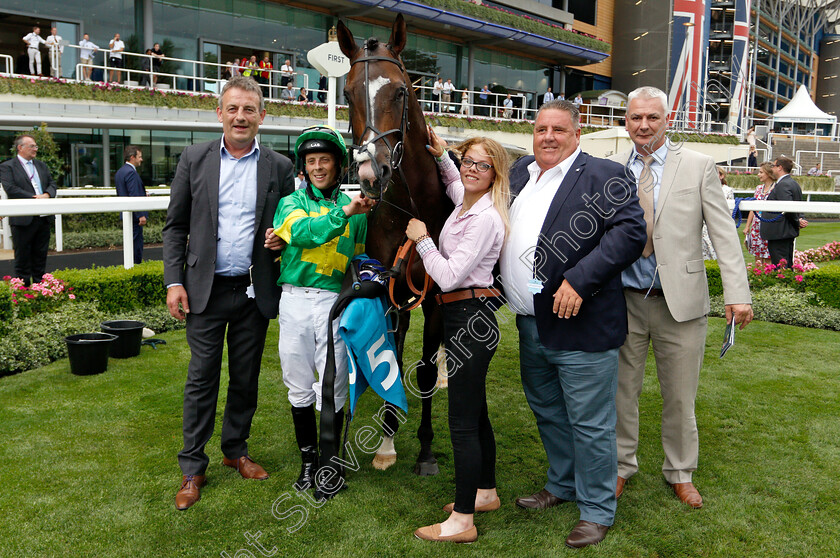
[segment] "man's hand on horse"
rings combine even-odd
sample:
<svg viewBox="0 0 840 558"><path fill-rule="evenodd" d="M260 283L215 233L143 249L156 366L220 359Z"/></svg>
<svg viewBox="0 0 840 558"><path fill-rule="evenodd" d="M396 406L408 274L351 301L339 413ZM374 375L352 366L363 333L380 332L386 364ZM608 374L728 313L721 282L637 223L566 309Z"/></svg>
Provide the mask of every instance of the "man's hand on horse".
<svg viewBox="0 0 840 558"><path fill-rule="evenodd" d="M347 217L358 214L366 213L374 207L375 203L373 199L365 197L360 194L352 198L350 203L344 206L343 209Z"/></svg>
<svg viewBox="0 0 840 558"><path fill-rule="evenodd" d="M275 233L275 229L271 228L267 228L265 234L265 240L264 247L270 250L276 251L281 250L286 247L286 242L280 237Z"/></svg>
<svg viewBox="0 0 840 558"><path fill-rule="evenodd" d="M569 318L577 315L582 303L582 299L568 281L564 279L564 281L554 295L553 312L557 314L559 318Z"/></svg>
<svg viewBox="0 0 840 558"><path fill-rule="evenodd" d="M421 221L417 219L413 218L409 221L406 231L406 236L411 240L415 242L422 236L428 236L426 225Z"/></svg>
<svg viewBox="0 0 840 558"><path fill-rule="evenodd" d="M437 136L430 125L427 125L429 143L426 147L431 154L436 157L441 157L444 153L447 146L446 141Z"/></svg>

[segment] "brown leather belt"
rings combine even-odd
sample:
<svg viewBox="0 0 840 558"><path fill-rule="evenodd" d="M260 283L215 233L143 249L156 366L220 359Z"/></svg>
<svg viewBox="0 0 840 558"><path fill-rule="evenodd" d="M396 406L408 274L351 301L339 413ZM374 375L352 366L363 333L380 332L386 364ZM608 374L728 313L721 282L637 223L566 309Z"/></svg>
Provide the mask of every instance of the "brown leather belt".
<svg viewBox="0 0 840 558"><path fill-rule="evenodd" d="M664 296L664 292L661 288L641 289L630 287L624 287L624 290L645 295L649 297L660 297Z"/></svg>
<svg viewBox="0 0 840 558"><path fill-rule="evenodd" d="M436 295L435 299L438 304L445 304L477 298L493 298L501 296L501 294L497 289L491 288L467 288L469 289L464 289Z"/></svg>

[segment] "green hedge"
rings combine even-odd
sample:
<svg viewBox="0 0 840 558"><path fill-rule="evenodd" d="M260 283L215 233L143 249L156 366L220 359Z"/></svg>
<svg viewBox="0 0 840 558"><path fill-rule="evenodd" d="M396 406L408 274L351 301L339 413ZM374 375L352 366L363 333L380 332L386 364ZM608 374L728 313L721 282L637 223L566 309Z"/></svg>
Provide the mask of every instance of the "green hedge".
<svg viewBox="0 0 840 558"><path fill-rule="evenodd" d="M123 232L121 228L107 228L109 229L83 231L79 232L65 232L63 236L64 250L74 250L88 248L115 247L122 247L123 243ZM160 222L144 227L144 242L146 245L151 244L158 244L162 242L162 233L163 223ZM55 249L55 236L51 235L50 248Z"/></svg>
<svg viewBox="0 0 840 558"><path fill-rule="evenodd" d="M122 214L118 212L110 212L108 213L68 214L62 216L62 225L64 233L93 231L105 229L122 229ZM166 216L166 210L157 210L149 212L148 220L149 224L145 230L148 231L148 226L154 223L164 223Z"/></svg>
<svg viewBox="0 0 840 558"><path fill-rule="evenodd" d="M806 293L796 291L781 285L775 285L753 293L753 308L755 320L805 327L840 331L840 309L832 307L813 304L812 296ZM710 316L725 317L725 309L722 295L712 297Z"/></svg>
<svg viewBox="0 0 840 558"><path fill-rule="evenodd" d="M829 265L807 273L803 275L803 281L799 285L800 290L808 292L815 293L824 304L836 308L840 308L840 266L836 265Z"/></svg>
<svg viewBox="0 0 840 558"><path fill-rule="evenodd" d="M812 304L829 306L840 310L840 265L828 265L803 274L803 282L797 282L793 279L794 273L787 273L789 279L782 285L772 282L769 287L762 287L760 283L751 282L751 290L754 297L757 292L780 286L792 291L797 291L807 294ZM705 264L709 287L710 297L723 296L723 291L719 268L717 262L713 260L707 260Z"/></svg>
<svg viewBox="0 0 840 558"><path fill-rule="evenodd" d="M793 177L799 184L802 190L807 192L818 191L832 192L835 191L834 179L830 177L826 177L804 176L798 175ZM731 173L726 175L727 184L735 190L755 190L759 183L758 174L737 174ZM827 201L837 201L832 198Z"/></svg>
<svg viewBox="0 0 840 558"><path fill-rule="evenodd" d="M158 306L165 303L166 292L163 280L163 263L159 261L151 261L137 265L130 269L125 269L120 266L95 268L82 270L74 269L56 271L53 275L64 281L73 289L78 301L95 303L100 311L112 313L133 309L139 309Z"/></svg>

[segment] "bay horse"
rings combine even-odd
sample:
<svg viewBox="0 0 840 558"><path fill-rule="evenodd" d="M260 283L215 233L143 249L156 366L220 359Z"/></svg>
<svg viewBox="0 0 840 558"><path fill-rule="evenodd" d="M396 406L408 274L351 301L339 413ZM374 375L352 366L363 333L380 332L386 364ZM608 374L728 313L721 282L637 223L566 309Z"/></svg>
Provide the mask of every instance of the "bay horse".
<svg viewBox="0 0 840 558"><path fill-rule="evenodd" d="M366 253L387 266L391 265L405 237L408 221L413 217L423 220L436 244L444 224L454 206L447 196L434 159L425 147L429 142L425 119L400 55L406 44L407 34L405 20L401 14L396 17L387 45L371 37L360 48L347 26L340 20L337 26L338 43L351 64L344 91L353 137L354 167L363 195L378 201L375 209L368 217ZM421 421L417 433L421 448L413 471L420 475L437 475L438 467L431 448L434 435L431 417L432 398L437 380L437 353L443 338L441 314L432 294L428 294L422 304L425 321L423 336L422 358L416 369L416 391L410 384L410 378L404 377L407 390L420 396L422 407ZM383 425L384 439L374 459L374 467L385 470L396 461L393 439L401 419L391 407L386 409ZM397 278L394 300L409 300L412 296L405 276L410 273L414 285L423 285L425 272L419 256L409 270L404 269ZM395 338L398 363L403 371L403 350L411 312L403 311L399 316Z"/></svg>

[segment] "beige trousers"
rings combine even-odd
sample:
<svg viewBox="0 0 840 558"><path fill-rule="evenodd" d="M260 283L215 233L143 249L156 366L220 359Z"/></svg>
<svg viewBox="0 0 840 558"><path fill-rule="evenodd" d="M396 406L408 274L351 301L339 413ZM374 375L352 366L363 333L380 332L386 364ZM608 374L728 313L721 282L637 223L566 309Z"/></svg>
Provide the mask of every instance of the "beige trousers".
<svg viewBox="0 0 840 558"><path fill-rule="evenodd" d="M663 296L645 298L644 294L624 290L628 315L628 335L619 355L618 388L616 396L618 475L627 479L638 471L637 451L639 434L639 403L649 346L652 345L663 404L661 423L661 438L665 457L662 470L668 483L690 482L698 463L699 442L695 416L695 401L705 345L707 320L705 316L682 323L673 320Z"/></svg>

